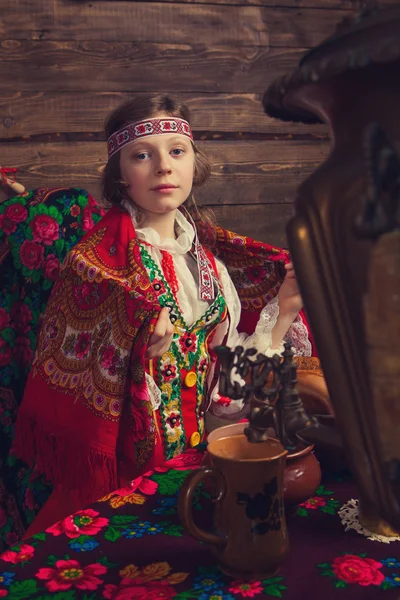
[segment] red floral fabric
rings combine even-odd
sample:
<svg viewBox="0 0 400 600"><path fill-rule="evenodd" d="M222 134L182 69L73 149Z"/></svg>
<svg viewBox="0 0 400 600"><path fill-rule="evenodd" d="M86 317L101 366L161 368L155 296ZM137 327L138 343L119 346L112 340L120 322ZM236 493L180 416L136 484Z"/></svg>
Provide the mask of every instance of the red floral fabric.
<svg viewBox="0 0 400 600"><path fill-rule="evenodd" d="M159 599L166 598L177 600L232 600L281 598L285 600L374 600L378 598L397 600L400 586L400 559L397 545L374 542L352 531L346 532L336 513L311 510L308 519L297 516L288 521L290 549L278 573L270 577L246 581L225 576L217 567L211 548L195 539L184 530L177 514L178 495L184 480L190 470L199 466L203 457L201 452L192 449L122 489L114 492L100 501L60 522L0 556L0 598L37 600L53 599L87 600L91 598L113 600ZM340 505L358 494L350 476L339 477L324 473L324 488ZM194 517L199 526L211 530L214 505L207 493L200 488L193 502ZM145 478L151 485L141 487Z"/></svg>
<svg viewBox="0 0 400 600"><path fill-rule="evenodd" d="M144 351L160 309L156 290L150 284L140 256L131 219L123 209L114 206L92 231L70 251L48 303L38 344L38 356L28 379L24 400L18 417L16 449L20 456L31 462L35 460L39 468L51 481L75 488L85 486L85 497L93 500L100 489L107 494L120 483L119 461L131 466L130 475L143 471L152 454L154 442L154 422L144 377ZM263 303L276 293L284 272L285 252L218 229L217 254L227 263L247 313L261 310ZM262 264L267 274L263 276L263 282L255 287L252 281L238 278L242 263L249 267L255 262ZM34 234L50 241L54 231L49 222L43 220L34 224ZM180 340L181 352L187 352L193 340L189 334ZM97 480L87 478L87 464ZM115 317L110 320L110 311Z"/></svg>
<svg viewBox="0 0 400 600"><path fill-rule="evenodd" d="M140 257L131 220L125 211L113 207L99 224L90 199L88 206L84 202L72 203L65 208L76 227L75 242L60 272L60 252L67 247L54 237L64 221L59 209L41 209L34 213L23 200L7 207L0 216L3 230L7 236L17 235L21 224L28 228L16 250L23 274L35 284L39 267L45 278L44 286L48 292L54 284L43 321L38 350L38 358L29 376L23 406L19 413L18 432L15 447L20 457L32 464L52 483L62 483L73 489L80 488L87 501L120 485L128 472L130 476L144 471L154 449L154 422L144 378L144 351L159 311L159 286L150 284ZM243 308L241 328L251 331L264 303L276 294L284 274L283 263L288 260L287 252L218 228L215 252L225 263L238 290ZM34 348L26 333L33 308L29 301L14 306L19 329L15 338L13 354L22 363L31 365ZM11 359L10 342L0 336L0 364ZM10 317L0 307L0 321L8 325ZM181 346L184 353L191 344L190 335ZM79 230L88 232L93 228L79 243ZM25 501L28 506L32 499L28 491Z"/></svg>
<svg viewBox="0 0 400 600"><path fill-rule="evenodd" d="M36 348L38 326L52 287L59 274L61 264L69 251L105 213L85 190L69 188L48 189L40 188L9 199L0 204L0 540L9 545L15 543L33 519L50 494L51 486L35 470L29 469L10 452L16 417L28 373L30 369ZM84 215L90 215L90 219L84 219Z"/></svg>

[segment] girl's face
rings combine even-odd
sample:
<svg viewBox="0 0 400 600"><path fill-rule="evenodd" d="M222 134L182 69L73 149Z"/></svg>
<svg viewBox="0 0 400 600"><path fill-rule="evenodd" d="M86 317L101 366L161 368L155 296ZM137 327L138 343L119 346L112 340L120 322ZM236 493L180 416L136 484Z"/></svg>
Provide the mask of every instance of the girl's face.
<svg viewBox="0 0 400 600"><path fill-rule="evenodd" d="M137 140L121 149L120 154L120 163L121 177L128 186L127 191L129 196L145 215L151 216L151 213L165 214L179 208L188 197L192 189L194 170L194 151L190 139L180 134L168 133ZM165 115L158 115L157 118L161 118Z"/></svg>

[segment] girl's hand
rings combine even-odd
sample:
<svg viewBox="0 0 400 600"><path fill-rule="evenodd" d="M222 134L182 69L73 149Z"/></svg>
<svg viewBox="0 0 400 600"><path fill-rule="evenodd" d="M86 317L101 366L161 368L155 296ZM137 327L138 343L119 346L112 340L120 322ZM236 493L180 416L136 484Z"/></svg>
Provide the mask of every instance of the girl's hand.
<svg viewBox="0 0 400 600"><path fill-rule="evenodd" d="M291 314L295 317L303 307L303 301L298 286L297 281L292 262L285 264L285 268L287 272L283 282L278 293L280 314Z"/></svg>
<svg viewBox="0 0 400 600"><path fill-rule="evenodd" d="M161 311L154 330L150 338L146 353L146 358L150 359L159 358L169 349L172 339L173 339L174 327L169 319L169 309L165 307Z"/></svg>

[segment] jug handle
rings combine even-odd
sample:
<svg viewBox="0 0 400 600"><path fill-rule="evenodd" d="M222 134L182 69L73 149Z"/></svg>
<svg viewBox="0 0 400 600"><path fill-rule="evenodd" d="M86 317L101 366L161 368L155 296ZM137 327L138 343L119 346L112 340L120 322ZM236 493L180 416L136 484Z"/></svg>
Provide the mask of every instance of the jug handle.
<svg viewBox="0 0 400 600"><path fill-rule="evenodd" d="M215 545L225 545L227 542L227 538L201 529L194 523L192 511L193 500L196 488L206 477L213 477L217 483L217 497L212 500L215 502L221 501L226 492L226 482L218 469L211 467L201 467L190 473L184 481L179 494L178 507L178 513L184 526L194 537L203 542Z"/></svg>

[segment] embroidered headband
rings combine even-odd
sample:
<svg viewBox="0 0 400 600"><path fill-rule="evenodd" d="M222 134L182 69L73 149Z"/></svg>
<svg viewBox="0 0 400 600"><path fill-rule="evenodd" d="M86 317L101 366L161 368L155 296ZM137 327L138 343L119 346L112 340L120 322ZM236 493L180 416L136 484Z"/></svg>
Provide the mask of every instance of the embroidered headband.
<svg viewBox="0 0 400 600"><path fill-rule="evenodd" d="M185 120L178 118L155 118L130 124L111 135L108 140L108 159L125 146L138 139L149 136L171 133L175 133L184 135L193 141L193 135L189 123Z"/></svg>

